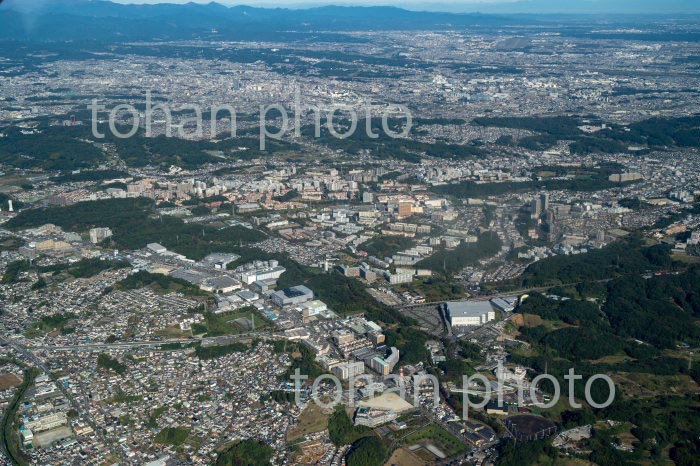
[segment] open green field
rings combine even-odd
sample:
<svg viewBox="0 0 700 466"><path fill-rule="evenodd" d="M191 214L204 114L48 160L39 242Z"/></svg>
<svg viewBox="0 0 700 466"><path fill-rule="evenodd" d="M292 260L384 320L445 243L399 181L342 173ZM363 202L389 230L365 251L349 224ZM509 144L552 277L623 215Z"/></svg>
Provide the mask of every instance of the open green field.
<svg viewBox="0 0 700 466"><path fill-rule="evenodd" d="M299 424L293 427L288 433L288 440L291 442L300 439L309 434L319 432L327 428L329 414L324 413L322 409L314 403L310 403L299 417Z"/></svg>
<svg viewBox="0 0 700 466"><path fill-rule="evenodd" d="M438 425L433 423L426 426L416 432L411 434L405 438L405 445L410 446L416 444L422 444L431 443L443 452L448 457L454 456L465 452L468 448L454 436Z"/></svg>
<svg viewBox="0 0 700 466"><path fill-rule="evenodd" d="M255 331L269 327L270 321L266 319L253 307L249 307L239 311L220 314L216 314L208 312L204 313L205 321L193 325L193 334L205 334L209 337L238 334L247 332L253 329L251 329L236 320L241 319L246 319L252 322L254 316Z"/></svg>

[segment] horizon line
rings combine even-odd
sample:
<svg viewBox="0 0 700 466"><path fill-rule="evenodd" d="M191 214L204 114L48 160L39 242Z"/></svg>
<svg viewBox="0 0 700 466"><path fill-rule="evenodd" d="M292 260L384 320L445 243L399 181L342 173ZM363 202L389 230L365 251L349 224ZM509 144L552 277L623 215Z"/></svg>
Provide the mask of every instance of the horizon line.
<svg viewBox="0 0 700 466"><path fill-rule="evenodd" d="M459 14L508 15L660 15L664 16L681 15L700 15L700 1L694 11L686 6L680 6L676 9L668 9L667 5L658 10L647 8L641 8L630 11L614 8L610 10L596 8L577 10L582 5L578 2L561 4L539 11L529 11L521 9L531 3L533 0L469 0L466 4L460 0L408 0L405 4L397 2L376 4L368 0L318 0L297 1L263 0L254 5L246 1L230 0L87 0L113 3L123 5L175 5L184 6L189 4L204 5L216 4L227 8L244 7L259 9L276 9L305 10L328 7L367 8L393 8L406 11L417 12ZM588 3L603 5L609 4L608 0L600 1L587 0ZM507 11L509 6L515 7L515 11ZM494 11L500 8L504 11Z"/></svg>

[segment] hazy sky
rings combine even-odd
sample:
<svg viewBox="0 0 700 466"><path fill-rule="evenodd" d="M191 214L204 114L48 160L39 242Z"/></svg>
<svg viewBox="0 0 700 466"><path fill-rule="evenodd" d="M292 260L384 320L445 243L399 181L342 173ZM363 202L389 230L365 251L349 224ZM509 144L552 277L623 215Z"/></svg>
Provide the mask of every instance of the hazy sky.
<svg viewBox="0 0 700 466"><path fill-rule="evenodd" d="M513 3L521 0L214 0L219 3L230 5L242 5L266 7L306 8L315 6L334 5L354 5L371 6L384 5L401 7L406 9L436 11L470 12L479 10L479 5L491 5ZM120 3L186 3L190 2L203 3L210 3L212 0L111 0Z"/></svg>
<svg viewBox="0 0 700 466"><path fill-rule="evenodd" d="M486 3L488 4L513 2L519 0L253 0L216 0L218 3L236 5L241 4L253 6L263 5L270 6L305 6L335 4L372 5L382 4L403 7L413 7L421 5L427 7L431 5L448 6L454 8L473 6ZM203 3L209 3L213 0L111 0L120 3L186 3L190 2Z"/></svg>
<svg viewBox="0 0 700 466"><path fill-rule="evenodd" d="M284 5L293 4L317 4L340 3L364 4L389 3L399 6L406 4L445 4L458 5L486 3L504 3L513 2L519 0L422 0L418 1L404 0L397 0L381 2L370 0L349 0L345 1L321 0L259 0L252 1L238 0L214 0L218 3L227 4L244 4L254 6L260 3ZM191 2L198 3L209 3L213 0L111 0L120 3L187 3Z"/></svg>
<svg viewBox="0 0 700 466"><path fill-rule="evenodd" d="M413 10L464 12L504 13L515 12L543 13L552 12L611 12L634 13L671 13L676 11L700 13L700 0L214 0L227 5L238 5L242 4L250 6L303 8L326 5L391 5ZM191 2L208 3L213 0L111 0L121 3L186 3Z"/></svg>

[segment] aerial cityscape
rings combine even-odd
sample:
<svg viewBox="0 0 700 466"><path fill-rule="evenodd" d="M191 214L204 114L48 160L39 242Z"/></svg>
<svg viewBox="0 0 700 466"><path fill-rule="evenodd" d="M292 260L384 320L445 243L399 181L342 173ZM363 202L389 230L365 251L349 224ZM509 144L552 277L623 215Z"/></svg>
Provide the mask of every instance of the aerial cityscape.
<svg viewBox="0 0 700 466"><path fill-rule="evenodd" d="M484 6L407 2L406 8L344 4L318 6L268 2L261 7L211 3L6 0L0 10L0 465L186 466L281 465L700 466L700 120L700 4L678 0L666 2L613 0L599 10L538 0Z"/></svg>

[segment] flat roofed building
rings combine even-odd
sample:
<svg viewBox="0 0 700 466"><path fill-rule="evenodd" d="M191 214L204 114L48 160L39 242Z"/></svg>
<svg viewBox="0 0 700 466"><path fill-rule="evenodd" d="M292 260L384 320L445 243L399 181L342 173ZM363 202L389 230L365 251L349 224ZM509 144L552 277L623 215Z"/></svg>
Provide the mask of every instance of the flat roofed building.
<svg viewBox="0 0 700 466"><path fill-rule="evenodd" d="M241 284L237 281L232 278L225 276L218 277L213 277L206 279L200 284L200 288L206 291L218 293L230 293L236 290L241 288Z"/></svg>
<svg viewBox="0 0 700 466"><path fill-rule="evenodd" d="M492 305L497 309L503 312L511 312L515 309L517 302L517 298L513 297L499 298L495 298L491 300Z"/></svg>
<svg viewBox="0 0 700 466"><path fill-rule="evenodd" d="M336 366L332 369L335 375L336 375L343 380L347 380L360 374L364 373L365 369L364 363L361 361L354 362L348 362L340 364Z"/></svg>
<svg viewBox="0 0 700 466"><path fill-rule="evenodd" d="M89 230L89 235L91 243L97 244L106 239L112 236L112 230L108 228L94 228Z"/></svg>
<svg viewBox="0 0 700 466"><path fill-rule="evenodd" d="M328 309L326 304L319 300L313 300L307 302L302 305L302 315L306 317L317 315L324 312Z"/></svg>
<svg viewBox="0 0 700 466"><path fill-rule="evenodd" d="M285 330L285 337L291 341L300 340L305 340L310 337L310 333L306 330L302 328L292 328L294 329Z"/></svg>
<svg viewBox="0 0 700 466"><path fill-rule="evenodd" d="M230 263L234 262L241 257L235 254L217 253L212 253L205 257L201 262L203 266L210 267L219 270L225 270Z"/></svg>
<svg viewBox="0 0 700 466"><path fill-rule="evenodd" d="M271 267L265 267L258 269L251 270L242 272L240 275L242 281L247 284L250 285L257 281L260 281L272 279L279 279L280 277L286 270L284 267L278 266L273 266Z"/></svg>
<svg viewBox="0 0 700 466"><path fill-rule="evenodd" d="M52 429L59 426L66 425L68 421L65 413L60 412L41 417L35 420L30 420L23 425L28 429L35 433L44 431Z"/></svg>
<svg viewBox="0 0 700 466"><path fill-rule="evenodd" d="M157 254L162 254L166 252L167 252L167 248L157 243L150 243L147 245L147 249Z"/></svg>
<svg viewBox="0 0 700 466"><path fill-rule="evenodd" d="M248 290L242 290L237 293L239 297L248 302L257 301L255 300L259 299L259 295L258 294Z"/></svg>
<svg viewBox="0 0 700 466"><path fill-rule="evenodd" d="M383 410L366 407L359 407L355 415L354 425L359 426L364 426L372 428L396 420L399 414L391 410Z"/></svg>
<svg viewBox="0 0 700 466"><path fill-rule="evenodd" d="M380 374L385 376L390 374L390 370L389 365L385 360L378 356L370 360L370 367L375 371Z"/></svg>
<svg viewBox="0 0 700 466"><path fill-rule="evenodd" d="M354 333L347 329L340 329L332 333L333 338L338 346L342 347L353 342L355 338Z"/></svg>
<svg viewBox="0 0 700 466"><path fill-rule="evenodd" d="M265 280L261 280L255 281L252 285L255 290L264 293L268 292L271 289L275 289L277 283L276 279L267 279Z"/></svg>
<svg viewBox="0 0 700 466"><path fill-rule="evenodd" d="M385 359L385 361L389 364L390 368L390 372L398 363L400 358L399 350L395 347L391 347L390 349L390 353Z"/></svg>
<svg viewBox="0 0 700 466"><path fill-rule="evenodd" d="M388 272L385 272L384 275L387 280L390 284L398 284L411 283L414 277L414 273L408 272L392 274Z"/></svg>
<svg viewBox="0 0 700 466"><path fill-rule="evenodd" d="M400 357L399 351L396 347L391 347L389 355L385 358L378 356L372 358L369 362L370 368L382 375L389 375L399 361Z"/></svg>
<svg viewBox="0 0 700 466"><path fill-rule="evenodd" d="M31 444L34 438L33 432L30 429L26 428L22 428L20 431L23 440L23 444L26 448L27 447Z"/></svg>
<svg viewBox="0 0 700 466"><path fill-rule="evenodd" d="M199 286L206 280L213 277L209 275L199 271L190 269L178 269L171 272L169 276L176 278L181 279Z"/></svg>
<svg viewBox="0 0 700 466"><path fill-rule="evenodd" d="M449 316L451 325L455 327L474 326L482 325L496 318L494 309L492 305L489 301L467 301L463 302L446 302L447 312Z"/></svg>
<svg viewBox="0 0 700 466"><path fill-rule="evenodd" d="M277 291L271 295L271 300L281 307L291 305L295 305L310 301L314 299L314 295L312 290L305 286L301 285L285 289L283 290Z"/></svg>
<svg viewBox="0 0 700 466"><path fill-rule="evenodd" d="M369 334L369 339L375 347L384 344L386 340L386 338L384 334L380 332L374 332Z"/></svg>

